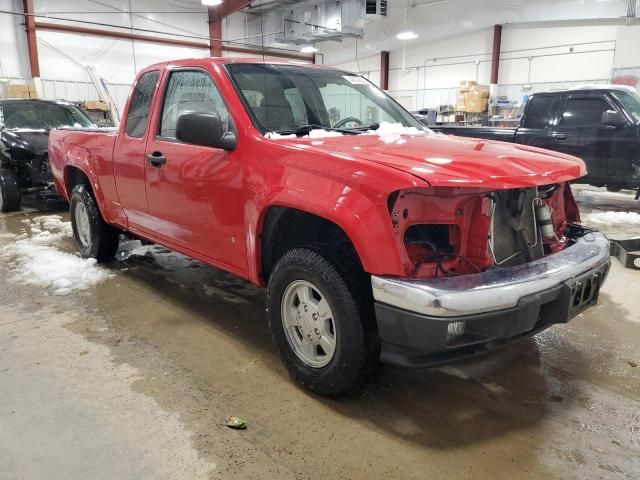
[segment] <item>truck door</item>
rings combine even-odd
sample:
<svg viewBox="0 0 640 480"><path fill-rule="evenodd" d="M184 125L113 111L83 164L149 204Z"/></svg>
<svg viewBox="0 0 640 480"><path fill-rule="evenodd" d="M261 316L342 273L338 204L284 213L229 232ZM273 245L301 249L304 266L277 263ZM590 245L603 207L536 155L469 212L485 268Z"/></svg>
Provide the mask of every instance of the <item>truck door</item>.
<svg viewBox="0 0 640 480"><path fill-rule="evenodd" d="M228 152L222 149L181 143L176 137L177 118L186 111L217 113L226 127L232 122L228 109L212 78L206 70L195 68L179 68L170 70L163 81L163 94L154 122L155 132L150 132L146 150L146 185L149 210L154 222L154 234L185 251L195 253L246 271L247 267L242 192L242 164L237 152Z"/></svg>
<svg viewBox="0 0 640 480"><path fill-rule="evenodd" d="M616 155L616 151L628 141L625 129L615 126L602 124L603 113L610 111L618 111L617 107L612 103L605 92L583 92L576 91L565 96L564 104L557 122L550 130L550 137L555 146L549 148L565 153L579 157L586 163L588 174L582 180L589 183L604 184L608 182L608 168L609 158Z"/></svg>
<svg viewBox="0 0 640 480"><path fill-rule="evenodd" d="M151 108L160 76L160 71L149 71L140 76L133 88L127 111L125 123L118 136L113 154L113 161L114 175L119 199L130 226L137 227L150 227L145 182L145 168L146 134Z"/></svg>

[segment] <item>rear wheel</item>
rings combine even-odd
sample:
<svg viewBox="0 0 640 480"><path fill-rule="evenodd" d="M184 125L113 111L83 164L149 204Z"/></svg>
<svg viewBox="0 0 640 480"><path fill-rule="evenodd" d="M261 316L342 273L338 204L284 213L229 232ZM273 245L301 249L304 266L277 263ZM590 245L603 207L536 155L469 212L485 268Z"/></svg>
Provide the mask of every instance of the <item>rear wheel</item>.
<svg viewBox="0 0 640 480"><path fill-rule="evenodd" d="M21 197L16 174L12 169L6 168L0 168L0 212L6 213L19 210L21 205Z"/></svg>
<svg viewBox="0 0 640 480"><path fill-rule="evenodd" d="M275 346L293 378L307 388L325 396L339 396L356 390L368 380L379 366L379 344L373 315L369 300L357 284L355 274L341 267L334 257L327 252L309 248L296 248L286 253L277 263L270 276L268 291L269 324Z"/></svg>
<svg viewBox="0 0 640 480"><path fill-rule="evenodd" d="M119 240L119 231L105 222L97 206L94 196L85 185L76 185L73 190L70 203L70 214L72 223L74 240L82 256L86 258L94 258L99 262L104 262L112 259L117 251Z"/></svg>

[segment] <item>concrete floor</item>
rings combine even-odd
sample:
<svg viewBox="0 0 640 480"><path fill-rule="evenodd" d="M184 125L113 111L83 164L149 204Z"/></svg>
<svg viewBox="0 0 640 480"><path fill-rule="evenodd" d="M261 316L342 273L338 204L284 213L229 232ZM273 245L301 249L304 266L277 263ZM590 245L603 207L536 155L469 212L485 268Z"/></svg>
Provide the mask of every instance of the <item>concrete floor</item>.
<svg viewBox="0 0 640 480"><path fill-rule="evenodd" d="M272 348L265 321L263 292L226 274L155 246L131 255L132 241L124 245L117 262L109 268L114 276L93 289L61 297L42 289L13 283L5 265L0 265L0 479L110 479L296 479L477 478L640 479L640 272L623 269L615 260L599 305L565 325L554 326L542 334L485 357L431 370L384 368L378 380L359 397L335 402L310 395L291 382ZM637 208L630 198L579 191L577 196L589 211ZM33 212L0 216L0 247L13 241ZM241 416L250 423L247 431L233 431L222 425L227 415ZM610 226L605 227L616 237L640 236L640 227ZM71 239L66 238L62 248L74 251Z"/></svg>

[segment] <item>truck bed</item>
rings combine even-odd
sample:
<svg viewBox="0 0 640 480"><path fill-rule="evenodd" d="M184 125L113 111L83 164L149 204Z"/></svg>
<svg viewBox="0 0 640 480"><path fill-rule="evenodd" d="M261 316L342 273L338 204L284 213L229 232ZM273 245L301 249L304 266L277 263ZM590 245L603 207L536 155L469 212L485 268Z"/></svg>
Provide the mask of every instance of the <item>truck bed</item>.
<svg viewBox="0 0 640 480"><path fill-rule="evenodd" d="M57 190L64 197L69 201L69 193L65 187L65 168L69 166L79 168L84 171L91 164L95 170L97 166L96 175L103 189L115 190L115 184L113 180L113 150L118 133L116 129L109 128L83 129L69 129L51 130L49 137L49 159Z"/></svg>
<svg viewBox="0 0 640 480"><path fill-rule="evenodd" d="M430 129L436 132L452 135L466 137L479 138L513 143L515 141L516 129L508 128L482 127L447 126L431 126Z"/></svg>

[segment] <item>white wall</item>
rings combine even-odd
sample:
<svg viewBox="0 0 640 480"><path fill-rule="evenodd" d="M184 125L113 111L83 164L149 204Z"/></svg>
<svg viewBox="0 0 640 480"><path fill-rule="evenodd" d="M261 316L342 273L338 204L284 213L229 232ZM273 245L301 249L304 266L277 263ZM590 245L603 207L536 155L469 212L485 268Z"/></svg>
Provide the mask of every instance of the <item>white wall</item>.
<svg viewBox="0 0 640 480"><path fill-rule="evenodd" d="M619 27L615 26L544 27L524 28L505 26L503 30L502 41L499 83L506 84L591 80L609 78L612 69L616 43L616 39ZM528 76L529 62L526 57L531 57L531 77Z"/></svg>
<svg viewBox="0 0 640 480"><path fill-rule="evenodd" d="M0 76L21 78L29 76L29 68L26 41L26 37L24 31L24 27L19 24L23 21L22 17L5 14L0 14ZM22 0L0 0L0 5L2 9L12 11L21 11L22 7Z"/></svg>
<svg viewBox="0 0 640 480"><path fill-rule="evenodd" d="M612 25L558 26L529 26L505 25L503 29L500 66L499 84L506 85L534 84L534 91L547 85L551 88L563 88L572 84L588 81L605 81L610 78L613 68L640 67L640 26ZM398 48L390 52L389 92L412 109L436 106L440 104L455 102L455 89L461 80L474 80L487 85L490 81L491 55L493 40L493 28L458 35L436 42L421 42L420 38L406 42L405 50ZM374 81L379 81L379 55L369 55L359 60L359 70L364 72ZM354 61L336 64L341 68L358 72L358 65ZM338 50L336 46L327 45L325 58L330 61ZM354 40L342 42L341 50L354 48Z"/></svg>
<svg viewBox="0 0 640 480"><path fill-rule="evenodd" d="M380 79L381 57L379 53L376 55L369 55L365 57L361 57L356 60L347 62L333 64L331 66L351 72L358 72L370 80L378 86L380 83ZM355 44L354 40L350 39L344 41L344 47L349 48L350 44ZM320 61L323 59L320 56Z"/></svg>
<svg viewBox="0 0 640 480"><path fill-rule="evenodd" d="M621 68L640 67L640 25L635 25L633 26L623 26L619 27L617 33L616 50L613 68Z"/></svg>

